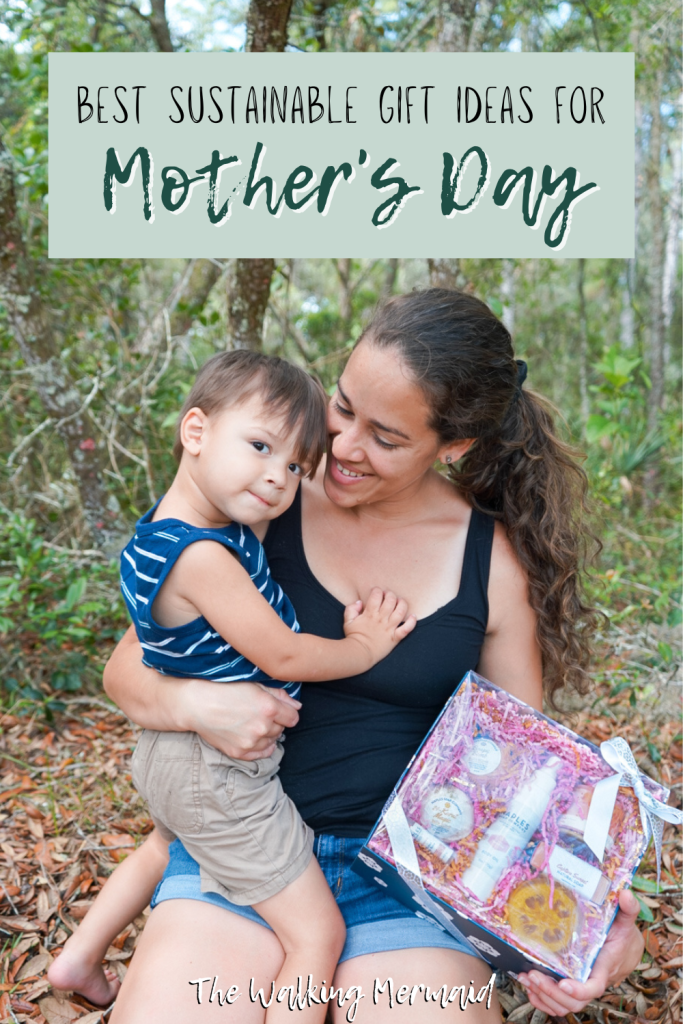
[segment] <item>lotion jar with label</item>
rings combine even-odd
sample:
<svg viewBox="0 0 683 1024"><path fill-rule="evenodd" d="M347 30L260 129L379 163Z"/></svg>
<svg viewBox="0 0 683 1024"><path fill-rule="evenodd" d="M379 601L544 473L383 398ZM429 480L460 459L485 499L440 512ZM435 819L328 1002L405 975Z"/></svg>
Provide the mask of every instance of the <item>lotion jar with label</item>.
<svg viewBox="0 0 683 1024"><path fill-rule="evenodd" d="M462 840L471 833L474 827L474 806L469 796L460 789L450 785L442 785L429 792L422 805L420 817L422 823L434 837L446 843Z"/></svg>
<svg viewBox="0 0 683 1024"><path fill-rule="evenodd" d="M515 770L515 763L518 758L514 745L480 733L474 737L469 749L463 758L462 764L463 770L462 782L478 789L484 786L488 787L513 774Z"/></svg>
<svg viewBox="0 0 683 1024"><path fill-rule="evenodd" d="M474 740L470 749L464 759L464 764L470 774L478 779L496 774L502 762L502 752L500 746L490 738L481 736Z"/></svg>

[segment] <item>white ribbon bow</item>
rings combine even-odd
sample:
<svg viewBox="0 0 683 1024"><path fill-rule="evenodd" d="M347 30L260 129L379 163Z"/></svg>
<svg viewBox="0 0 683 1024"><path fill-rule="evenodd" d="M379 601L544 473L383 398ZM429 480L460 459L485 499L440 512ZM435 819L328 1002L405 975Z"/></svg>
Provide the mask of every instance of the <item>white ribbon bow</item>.
<svg viewBox="0 0 683 1024"><path fill-rule="evenodd" d="M586 821L584 838L591 851L602 861L619 785L629 785L638 797L641 819L646 841L654 836L657 868L657 884L660 880L663 819L676 824L683 824L683 812L660 801L647 791L633 754L627 742L621 736L601 743L600 749L603 757L616 774L598 782L595 787Z"/></svg>
<svg viewBox="0 0 683 1024"><path fill-rule="evenodd" d="M481 956L454 924L452 916L427 892L422 881L418 859L410 827L398 795L394 794L383 812L383 820L386 827L398 873L412 891L414 901L434 919L436 923L454 937L458 941L469 948L473 957Z"/></svg>

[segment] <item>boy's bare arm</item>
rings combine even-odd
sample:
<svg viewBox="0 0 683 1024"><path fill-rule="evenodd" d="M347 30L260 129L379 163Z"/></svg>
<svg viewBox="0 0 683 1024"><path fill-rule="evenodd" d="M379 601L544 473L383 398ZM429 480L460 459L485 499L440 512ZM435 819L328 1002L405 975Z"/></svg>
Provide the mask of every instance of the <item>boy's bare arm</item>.
<svg viewBox="0 0 683 1024"><path fill-rule="evenodd" d="M294 700L283 690L267 689L254 683L234 683L229 686L219 686L205 680L175 678L162 675L142 663L140 646L132 625L117 646L105 668L104 683L106 692L134 722L146 728L164 731L193 731L199 733L205 740L231 757L247 760L269 756L284 728L293 727L298 720L299 702Z"/></svg>
<svg viewBox="0 0 683 1024"><path fill-rule="evenodd" d="M345 617L345 640L331 640L309 634L294 634L263 597L237 559L221 543L210 541L199 541L189 546L176 562L165 586L172 586L179 596L190 602L237 651L273 678L285 681L321 681L347 677L365 671L388 654L415 626L414 616L407 617L407 606L392 595L385 595L379 590L373 591L362 614L349 608Z"/></svg>

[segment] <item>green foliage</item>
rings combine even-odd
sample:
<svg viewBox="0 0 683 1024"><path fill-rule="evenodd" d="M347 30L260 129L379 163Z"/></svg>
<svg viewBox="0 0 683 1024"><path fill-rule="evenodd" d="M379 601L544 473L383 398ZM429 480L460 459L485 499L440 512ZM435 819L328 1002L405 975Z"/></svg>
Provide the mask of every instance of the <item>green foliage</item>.
<svg viewBox="0 0 683 1024"><path fill-rule="evenodd" d="M1 669L6 698L14 703L17 699L47 701L57 692L72 692L99 679L102 660L125 627L124 606L118 595L118 567L116 562L85 559L76 552L51 548L40 534L35 521L0 507L0 634L2 638Z"/></svg>
<svg viewBox="0 0 683 1024"><path fill-rule="evenodd" d="M591 388L596 396L595 405L602 411L598 414L592 414L587 421L585 431L588 442L592 443L619 433L624 430L624 425L629 409L640 397L635 383L634 370L642 364L641 358L629 358L622 352L617 344L613 344L604 354L602 359L594 364L594 371L603 376L603 382Z"/></svg>
<svg viewBox="0 0 683 1024"><path fill-rule="evenodd" d="M666 442L665 434L658 429L648 431L646 406L649 381L642 370L642 358L625 355L616 343L604 352L602 359L594 364L594 371L602 376L602 382L590 388L595 397L595 405L601 412L589 415L585 428L586 439L591 445L601 442L603 452L601 477L609 480L609 486L614 490L614 483L629 477L647 464ZM635 378L639 368L640 382Z"/></svg>
<svg viewBox="0 0 683 1024"><path fill-rule="evenodd" d="M651 923L656 920L652 911L638 894L634 893L635 896L640 906L640 911L638 915L638 919Z"/></svg>
<svg viewBox="0 0 683 1024"><path fill-rule="evenodd" d="M600 412L590 414L585 425L585 437L591 448L589 462L604 500L612 504L616 499L620 502L629 491L631 476L647 466L668 440L662 429L647 430L647 405L650 382L642 368L642 358L624 352L616 342L607 348L592 368L599 382L589 388L593 395L593 404Z"/></svg>

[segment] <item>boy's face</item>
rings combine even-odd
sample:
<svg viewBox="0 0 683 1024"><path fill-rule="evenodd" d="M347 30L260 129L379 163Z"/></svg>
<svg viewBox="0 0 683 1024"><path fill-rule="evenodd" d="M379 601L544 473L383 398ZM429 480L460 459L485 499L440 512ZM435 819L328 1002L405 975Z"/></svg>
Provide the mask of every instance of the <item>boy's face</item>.
<svg viewBox="0 0 683 1024"><path fill-rule="evenodd" d="M210 515L249 525L276 518L291 505L301 478L308 469L296 462L296 432L286 433L284 422L266 408L257 394L243 402L208 416L198 409L190 410L184 419L181 434L185 451L183 462L190 456L188 467L194 483L205 500L211 505Z"/></svg>

